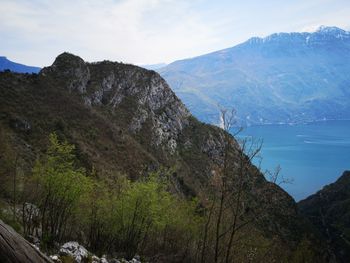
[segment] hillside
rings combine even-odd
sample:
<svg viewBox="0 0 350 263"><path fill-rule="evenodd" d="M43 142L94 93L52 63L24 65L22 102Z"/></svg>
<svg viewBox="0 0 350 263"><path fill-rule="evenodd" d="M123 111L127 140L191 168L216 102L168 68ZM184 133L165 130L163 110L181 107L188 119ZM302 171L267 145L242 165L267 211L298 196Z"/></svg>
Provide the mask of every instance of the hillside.
<svg viewBox="0 0 350 263"><path fill-rule="evenodd" d="M173 62L158 71L173 88L175 92L184 102L195 116L204 121L215 124L219 124L219 115L218 104L225 107L235 107L242 124L292 123L331 119L350 119L349 93L350 81L349 75L350 63L350 32L334 27L322 27L314 33L278 33L262 38L254 37L243 43L233 47L197 57Z"/></svg>
<svg viewBox="0 0 350 263"><path fill-rule="evenodd" d="M16 63L9 60L5 57L4 56L0 56L0 71L9 70L14 72L23 73L38 73L40 70L40 68L38 67L27 66L22 64Z"/></svg>
<svg viewBox="0 0 350 263"><path fill-rule="evenodd" d="M19 74L8 72L0 73L0 145L3 150L0 157L0 179L5 182L1 184L2 197L5 201L11 198L11 175L14 168L10 165L6 166L6 160L21 167L23 176L18 185L23 186L25 179L31 171L36 159L47 151L49 134L55 132L59 138L64 139L75 146L75 153L78 158L79 164L95 175L97 180L113 182L125 175L133 181L144 178L149 172L158 170L162 168L172 168L171 178L172 184L170 191L184 198L198 197L203 207L208 200L211 182L224 163L234 171L245 168L241 183L243 191L239 196L244 196L242 203L244 213L240 214L240 220L249 215L252 219L245 235L260 253L264 252L264 257L260 258L260 262L271 262L271 259L284 257L285 262L307 257L320 262L326 257L316 233L298 214L294 200L278 186L267 181L264 177L249 161L234 138L217 127L198 122L176 96L165 81L155 72L131 65L106 61L94 63L87 63L75 55L64 53L57 57L52 66L42 69L39 74ZM224 159L226 146L230 145L230 161L226 163ZM248 256L242 247L240 257ZM232 191L239 185L234 180ZM228 144L224 142L228 137Z"/></svg>
<svg viewBox="0 0 350 263"><path fill-rule="evenodd" d="M340 263L341 262L349 262L350 258L349 250L350 251L350 171L345 171L337 181L331 184L326 186L321 190L298 203L298 207L301 213L307 217L322 233L327 240L330 247L336 255Z"/></svg>

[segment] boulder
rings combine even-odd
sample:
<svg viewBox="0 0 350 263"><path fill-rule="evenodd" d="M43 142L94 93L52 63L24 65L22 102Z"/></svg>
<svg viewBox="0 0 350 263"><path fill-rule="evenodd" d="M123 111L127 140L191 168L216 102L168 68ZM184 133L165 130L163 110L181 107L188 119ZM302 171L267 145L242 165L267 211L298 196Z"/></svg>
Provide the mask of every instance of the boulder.
<svg viewBox="0 0 350 263"><path fill-rule="evenodd" d="M50 257L53 262L58 263L62 263L62 261L60 260L58 255L51 255Z"/></svg>
<svg viewBox="0 0 350 263"><path fill-rule="evenodd" d="M91 262L94 263L100 263L100 258L96 257L98 256L93 255L91 259Z"/></svg>
<svg viewBox="0 0 350 263"><path fill-rule="evenodd" d="M89 253L88 252L83 246L79 245L79 243L74 241L70 241L61 246L59 253L62 256L68 256L72 257L75 261L76 263L80 263L84 262L88 260Z"/></svg>

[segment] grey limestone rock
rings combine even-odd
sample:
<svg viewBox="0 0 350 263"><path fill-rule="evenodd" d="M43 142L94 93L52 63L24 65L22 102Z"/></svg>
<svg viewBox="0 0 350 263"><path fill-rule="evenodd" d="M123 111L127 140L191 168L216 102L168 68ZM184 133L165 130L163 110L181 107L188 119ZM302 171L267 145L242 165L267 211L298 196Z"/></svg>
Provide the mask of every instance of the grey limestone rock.
<svg viewBox="0 0 350 263"><path fill-rule="evenodd" d="M150 140L152 145L157 146L161 146L169 150L170 154L175 154L177 147L177 142L179 135L183 129L188 123L188 119L191 115L183 103L179 100L166 82L158 73L141 68L136 66L106 61L94 63L88 63L76 56L67 53L63 53L57 57L52 66L45 68L41 71L41 75L45 77L53 77L59 81L64 81L64 87L71 92L75 91L80 94L85 105L89 107L101 106L108 107L110 112L117 111L119 106L128 99L128 110L131 114L131 118L129 118L129 130L136 135L143 127L147 123L151 130L151 135Z"/></svg>
<svg viewBox="0 0 350 263"><path fill-rule="evenodd" d="M87 250L77 242L73 241L70 241L61 246L59 253L60 255L64 256L68 256L72 257L75 261L75 262L80 263L84 260L88 258L89 254Z"/></svg>

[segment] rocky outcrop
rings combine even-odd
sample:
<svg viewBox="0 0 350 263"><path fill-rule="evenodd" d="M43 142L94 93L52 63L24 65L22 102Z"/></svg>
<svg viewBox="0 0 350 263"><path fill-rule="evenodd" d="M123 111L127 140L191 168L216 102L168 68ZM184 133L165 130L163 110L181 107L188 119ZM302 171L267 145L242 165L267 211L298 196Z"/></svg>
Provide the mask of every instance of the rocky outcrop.
<svg viewBox="0 0 350 263"><path fill-rule="evenodd" d="M136 255L130 260L120 259L114 258L106 259L109 258L105 255L104 255L100 258L87 251L84 247L77 242L73 241L71 241L62 245L59 251L59 255L53 255L49 257L56 263L61 263L63 258L64 257L68 257L76 263L83 263L87 262L96 263L141 263L140 258L140 256Z"/></svg>
<svg viewBox="0 0 350 263"><path fill-rule="evenodd" d="M48 263L52 262L48 257L43 254L27 241L20 235L9 226L5 224L1 219L0 221L0 258L1 263Z"/></svg>
<svg viewBox="0 0 350 263"><path fill-rule="evenodd" d="M67 90L71 92L75 91L82 95L85 105L92 107L97 106L107 106L117 112L123 107L123 104L128 103L128 111L132 113L127 120L129 130L135 134L140 132L144 126L151 127L151 144L155 146L163 146L173 154L176 152L178 135L188 123L189 112L184 105L171 90L167 83L156 72L147 70L136 66L106 61L95 63L90 63L84 62L81 58L68 53L64 53L57 57L52 66L45 68L40 72L41 76L55 79L63 84Z"/></svg>
<svg viewBox="0 0 350 263"><path fill-rule="evenodd" d="M47 75L54 75L60 79L60 80L65 82L66 86L69 91L73 91L75 90L81 93L86 93L86 85L90 78L90 74L89 69L85 63L84 60L79 57L66 53L64 53L56 59L52 66L47 67L40 71L40 74L44 76Z"/></svg>

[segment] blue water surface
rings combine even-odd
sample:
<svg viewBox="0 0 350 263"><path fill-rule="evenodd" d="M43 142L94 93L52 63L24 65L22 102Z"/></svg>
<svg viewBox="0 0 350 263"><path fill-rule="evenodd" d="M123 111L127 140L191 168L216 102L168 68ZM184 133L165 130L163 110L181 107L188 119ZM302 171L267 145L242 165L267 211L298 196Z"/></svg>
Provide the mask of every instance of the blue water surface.
<svg viewBox="0 0 350 263"><path fill-rule="evenodd" d="M263 145L261 153L262 159L261 166L262 170L268 169L273 170L276 166L281 165L281 175L294 181L290 184L280 185L298 201L305 198L319 190L325 185L334 182L341 175L344 170L350 170L350 121L323 121L312 123L293 125L273 125L253 126L245 128L238 137L242 138L251 137L263 140Z"/></svg>

